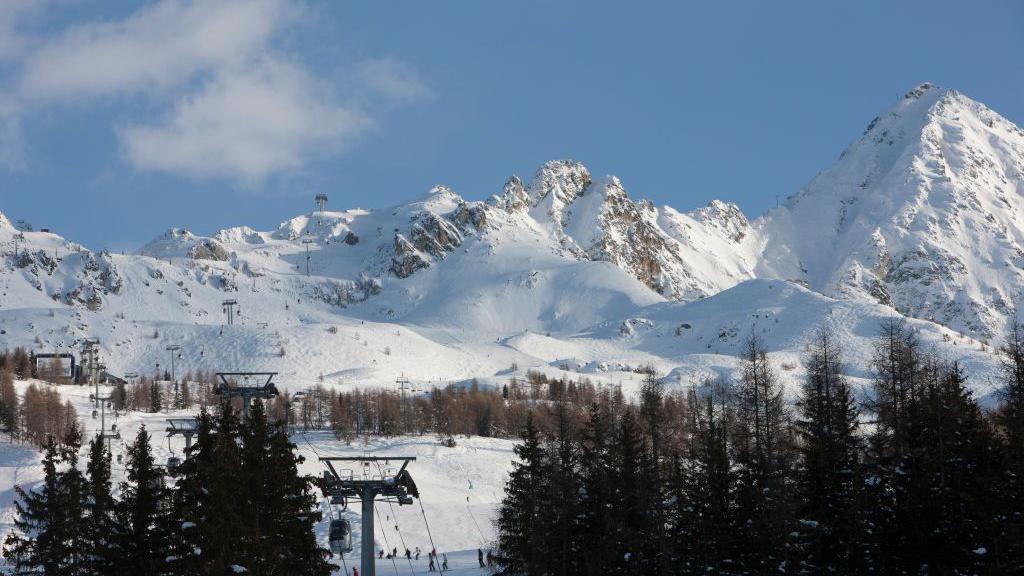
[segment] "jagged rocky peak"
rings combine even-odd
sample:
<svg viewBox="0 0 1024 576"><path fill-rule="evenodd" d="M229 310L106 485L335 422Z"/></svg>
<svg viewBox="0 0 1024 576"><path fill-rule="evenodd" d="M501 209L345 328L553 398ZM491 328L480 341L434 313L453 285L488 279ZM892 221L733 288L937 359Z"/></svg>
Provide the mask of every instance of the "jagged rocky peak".
<svg viewBox="0 0 1024 576"><path fill-rule="evenodd" d="M583 164L574 160L553 160L547 162L538 169L526 190L532 206L537 206L546 200L548 205L555 207L560 207L570 203L582 194L592 181L591 174Z"/></svg>
<svg viewBox="0 0 1024 576"><path fill-rule="evenodd" d="M718 229L735 242L739 242L748 236L750 229L750 223L747 218L736 204L721 201L716 199L711 201L708 205L691 212L690 216L695 220L709 227Z"/></svg>
<svg viewBox="0 0 1024 576"><path fill-rule="evenodd" d="M497 196L492 196L487 203L511 213L528 210L532 205L530 197L527 193L523 183L517 175L512 175L507 181L504 186L501 194Z"/></svg>

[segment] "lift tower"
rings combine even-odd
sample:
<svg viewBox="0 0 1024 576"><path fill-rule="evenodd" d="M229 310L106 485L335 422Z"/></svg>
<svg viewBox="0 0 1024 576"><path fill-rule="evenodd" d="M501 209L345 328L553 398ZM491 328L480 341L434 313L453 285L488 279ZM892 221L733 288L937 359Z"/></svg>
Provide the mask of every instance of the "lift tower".
<svg viewBox="0 0 1024 576"><path fill-rule="evenodd" d="M218 372L217 376L222 381L217 385L216 393L226 400L238 397L243 399L243 420L247 419L252 398L268 399L278 395L278 390L271 380L278 374L275 372ZM248 384L250 379L264 380L262 384ZM238 382L239 377L244 383Z"/></svg>
<svg viewBox="0 0 1024 576"><path fill-rule="evenodd" d="M167 418L168 426L166 430L168 438L179 434L185 438L185 452L186 458L192 443L192 438L198 431L198 421L194 418Z"/></svg>
<svg viewBox="0 0 1024 576"><path fill-rule="evenodd" d="M374 503L379 496L382 502L396 503L400 505L412 504L414 497L418 498L419 494L410 474L406 469L409 463L415 461L415 457L390 456L386 457L351 457L330 456L319 458L326 467L321 482L321 489L325 495L342 497L361 501L361 549L360 568L362 576L375 576L374 536ZM380 474L372 475L368 472L370 464L390 461L401 462L401 468L390 476L383 468ZM350 470L339 470L334 467L335 462L360 462L365 471L361 476L357 476Z"/></svg>

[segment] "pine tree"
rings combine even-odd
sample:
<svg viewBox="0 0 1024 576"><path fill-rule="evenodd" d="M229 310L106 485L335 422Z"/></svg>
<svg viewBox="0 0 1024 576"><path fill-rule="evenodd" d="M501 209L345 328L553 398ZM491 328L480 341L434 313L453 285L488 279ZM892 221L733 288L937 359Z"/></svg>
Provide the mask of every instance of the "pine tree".
<svg viewBox="0 0 1024 576"><path fill-rule="evenodd" d="M555 405L556 414L555 431L548 450L550 457L548 493L547 499L552 503L544 517L547 540L551 552L547 555L548 567L545 573L561 576L579 573L579 557L581 549L579 531L579 505L578 498L580 481L578 470L578 446L572 430L565 398L560 398Z"/></svg>
<svg viewBox="0 0 1024 576"><path fill-rule="evenodd" d="M115 540L117 533L117 527L114 519L115 501L111 491L111 459L102 436L97 435L90 444L84 505L85 517L85 565L88 572L94 574L110 574L114 570L116 557Z"/></svg>
<svg viewBox="0 0 1024 576"><path fill-rule="evenodd" d="M777 376L769 364L766 353L758 336L753 332L745 344L742 380L739 389L739 401L735 431L735 461L737 465L737 488L736 505L741 534L746 543L737 559L747 570L758 572L775 569L784 562L783 553L786 528L790 523L790 485L792 470L792 456L789 444L789 417Z"/></svg>
<svg viewBox="0 0 1024 576"><path fill-rule="evenodd" d="M801 439L799 471L797 475L800 500L793 562L802 573L856 573L862 568L863 552L859 547L863 526L861 515L863 480L860 461L861 443L858 433L859 413L849 383L844 375L840 347L833 334L826 328L821 328L817 334L804 363L806 371L798 404L799 418L796 424Z"/></svg>
<svg viewBox="0 0 1024 576"><path fill-rule="evenodd" d="M150 393L149 411L152 413L160 412L163 408L162 391L162 386L159 381L154 380L149 387Z"/></svg>
<svg viewBox="0 0 1024 576"><path fill-rule="evenodd" d="M990 527L997 511L992 506L996 499L999 473L992 432L971 392L967 388L965 375L957 362L947 365L940 363L933 368L934 377L927 380L921 395L922 409L917 412L922 422L916 426L918 450L915 455L915 463L920 479L921 504L917 508L916 525L904 529L922 529L919 534L923 563L937 573L985 573L990 565L995 535Z"/></svg>
<svg viewBox="0 0 1024 576"><path fill-rule="evenodd" d="M541 525L547 512L544 494L548 485L546 460L548 456L541 444L539 432L533 423L532 413L528 416L526 426L521 435L522 443L513 448L518 461L513 463L513 469L506 484L505 495L498 513L498 547L500 551L497 561L502 573L511 576L540 576L544 573L543 569L547 544L539 533L534 531L535 527Z"/></svg>
<svg viewBox="0 0 1024 576"><path fill-rule="evenodd" d="M82 522L80 494L75 487L77 470L60 471L58 466L75 463L67 450L62 448L50 435L44 443L44 457L42 463L44 474L42 485L38 490L25 491L20 486L16 486L14 530L9 533L4 544L4 558L13 568L13 574L21 575L36 574L41 571L47 575L68 576L79 574L82 568Z"/></svg>
<svg viewBox="0 0 1024 576"><path fill-rule="evenodd" d="M168 569L167 559L170 551L169 542L170 531L166 497L162 473L155 465L148 434L144 426L140 426L135 442L127 449L127 481L121 484L122 499L117 506L117 521L121 529L118 536L116 566L119 573L147 576L165 574Z"/></svg>
<svg viewBox="0 0 1024 576"><path fill-rule="evenodd" d="M614 559L608 541L617 523L617 515L612 508L613 478L615 471L612 460L611 449L615 434L612 416L606 406L594 402L589 409L589 417L581 434L580 451L580 469L579 536L583 553L581 559L581 574L597 574L603 572Z"/></svg>
<svg viewBox="0 0 1024 576"><path fill-rule="evenodd" d="M675 518L676 528L673 539L677 557L685 574L719 573L728 575L735 568L733 559L737 551L733 535L738 531L732 503L735 480L729 453L728 436L733 410L729 381L719 380L705 383L697 393L691 393L689 398L694 436L684 460L678 464L676 487L677 492Z"/></svg>
<svg viewBox="0 0 1024 576"><path fill-rule="evenodd" d="M920 391L927 376L924 366L925 361L916 335L902 319L891 319L882 323L872 359L874 378L869 408L875 417L876 425L870 437L867 466L867 530L871 537L866 543L866 555L875 571L881 573L916 572L921 563L919 546L910 540L917 518L916 508L921 500L919 487L922 480L918 477L912 450L915 434L914 425L922 420L918 417Z"/></svg>
<svg viewBox="0 0 1024 576"><path fill-rule="evenodd" d="M1001 517L996 519L999 525L1002 541L1000 564L1009 573L1024 573L1024 327L1016 319L1011 326L1006 343L1000 348L1001 364L1001 405L997 414L997 420L1004 437L1005 469L1001 483L1004 505Z"/></svg>
<svg viewBox="0 0 1024 576"><path fill-rule="evenodd" d="M327 551L317 544L313 529L320 516L319 510L314 510L318 501L312 492L312 478L299 474L298 467L304 460L295 453L295 446L291 443L283 426L268 423L263 403L257 400L253 402L248 419L241 427L242 449L241 455L242 477L249 499L247 526L247 559L254 574L293 574L303 576L327 576L333 569L326 561Z"/></svg>
<svg viewBox="0 0 1024 576"><path fill-rule="evenodd" d="M650 464L650 455L646 449L642 433L633 410L627 409L623 413L620 423L615 445L612 451L612 461L614 466L612 508L619 511L620 517L607 541L613 562L607 569L622 574L643 574L643 567L650 564L653 559L644 557L645 546L654 536L649 505L649 491L645 483Z"/></svg>

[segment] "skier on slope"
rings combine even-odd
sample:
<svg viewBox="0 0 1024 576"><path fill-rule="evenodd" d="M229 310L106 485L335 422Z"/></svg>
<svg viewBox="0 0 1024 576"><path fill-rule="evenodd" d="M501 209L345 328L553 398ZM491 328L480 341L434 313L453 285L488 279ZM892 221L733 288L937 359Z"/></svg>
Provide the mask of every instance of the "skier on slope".
<svg viewBox="0 0 1024 576"><path fill-rule="evenodd" d="M482 549L478 548L478 562L480 567L483 568L485 567L484 559L484 555Z"/></svg>

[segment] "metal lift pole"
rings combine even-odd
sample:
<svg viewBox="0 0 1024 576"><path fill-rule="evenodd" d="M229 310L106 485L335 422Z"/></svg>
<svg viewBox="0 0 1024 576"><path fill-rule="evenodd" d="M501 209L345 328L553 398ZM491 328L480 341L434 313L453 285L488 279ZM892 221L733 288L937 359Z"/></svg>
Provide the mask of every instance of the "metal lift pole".
<svg viewBox="0 0 1024 576"><path fill-rule="evenodd" d="M366 485L363 490L361 505L361 565L362 573L366 576L375 576L374 523L375 512L374 505L376 495L376 491L372 486Z"/></svg>
<svg viewBox="0 0 1024 576"><path fill-rule="evenodd" d="M382 495L384 501L403 505L412 504L414 498L419 498L419 492L406 469L409 463L416 461L416 457L390 456L364 457L321 457L320 461L327 467L321 488L328 494L361 499L361 549L360 568L362 576L375 576L374 534L375 500ZM399 471L392 476L371 478L366 476L341 478L333 463L338 462L359 462L367 466L372 462L402 462Z"/></svg>

